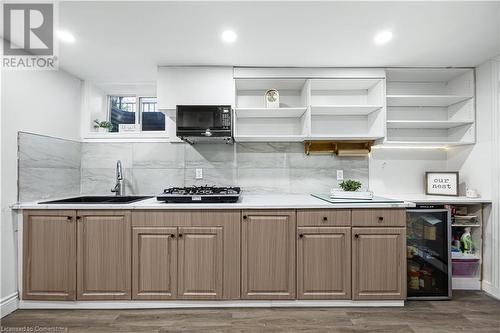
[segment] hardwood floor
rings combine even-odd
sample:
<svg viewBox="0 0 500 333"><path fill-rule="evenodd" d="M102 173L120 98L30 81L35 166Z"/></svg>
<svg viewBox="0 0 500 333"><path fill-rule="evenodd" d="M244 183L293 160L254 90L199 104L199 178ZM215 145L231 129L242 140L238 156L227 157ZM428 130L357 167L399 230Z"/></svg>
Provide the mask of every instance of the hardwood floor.
<svg viewBox="0 0 500 333"><path fill-rule="evenodd" d="M253 308L235 309L180 309L176 310L160 309L136 310L18 310L2 319L0 332L24 332L22 328L31 329L35 332L201 332L371 332L454 333L461 332L500 333L500 301L491 298L481 292L472 292L456 291L452 301L409 301L404 308L269 308L257 309Z"/></svg>

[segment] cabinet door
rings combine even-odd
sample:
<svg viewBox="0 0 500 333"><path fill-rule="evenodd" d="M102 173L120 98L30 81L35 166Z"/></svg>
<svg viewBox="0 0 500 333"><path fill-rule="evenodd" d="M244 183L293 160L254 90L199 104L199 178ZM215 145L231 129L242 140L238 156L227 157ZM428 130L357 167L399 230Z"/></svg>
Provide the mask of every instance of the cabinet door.
<svg viewBox="0 0 500 333"><path fill-rule="evenodd" d="M242 229L242 299L295 299L295 211L242 211L243 216Z"/></svg>
<svg viewBox="0 0 500 333"><path fill-rule="evenodd" d="M346 227L300 227L296 229L298 234L297 249L297 290L299 299L351 299L351 245L350 228Z"/></svg>
<svg viewBox="0 0 500 333"><path fill-rule="evenodd" d="M177 287L177 228L173 227L135 227L133 230L133 256L132 299L170 299L176 297Z"/></svg>
<svg viewBox="0 0 500 333"><path fill-rule="evenodd" d="M23 286L22 299L33 300L75 300L76 280L76 212L71 210L64 210L48 211L25 211L23 219Z"/></svg>
<svg viewBox="0 0 500 333"><path fill-rule="evenodd" d="M221 299L223 290L223 227L180 227L178 239L178 298L189 299Z"/></svg>
<svg viewBox="0 0 500 333"><path fill-rule="evenodd" d="M352 252L353 299L404 299L406 295L406 263L405 228L352 228Z"/></svg>
<svg viewBox="0 0 500 333"><path fill-rule="evenodd" d="M176 105L232 105L235 99L235 95L233 73L233 67L191 66L181 66L179 67L158 67L158 74L157 88L158 106L159 109L171 109L175 110Z"/></svg>
<svg viewBox="0 0 500 333"><path fill-rule="evenodd" d="M131 299L131 231L130 212L119 210L114 211L78 211L77 232L78 236L77 255L78 260L77 271L77 300L122 299Z"/></svg>

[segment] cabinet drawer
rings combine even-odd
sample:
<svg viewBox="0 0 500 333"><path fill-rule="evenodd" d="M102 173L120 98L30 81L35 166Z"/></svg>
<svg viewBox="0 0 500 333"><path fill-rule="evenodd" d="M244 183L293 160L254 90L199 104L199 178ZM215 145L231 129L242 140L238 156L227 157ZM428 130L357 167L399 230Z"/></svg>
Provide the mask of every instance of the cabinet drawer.
<svg viewBox="0 0 500 333"><path fill-rule="evenodd" d="M404 227L406 224L406 209L352 209L352 226L356 227L371 226L382 226L386 227L399 226Z"/></svg>
<svg viewBox="0 0 500 333"><path fill-rule="evenodd" d="M347 209L305 209L303 210L297 210L297 225L300 226L351 226L351 210Z"/></svg>

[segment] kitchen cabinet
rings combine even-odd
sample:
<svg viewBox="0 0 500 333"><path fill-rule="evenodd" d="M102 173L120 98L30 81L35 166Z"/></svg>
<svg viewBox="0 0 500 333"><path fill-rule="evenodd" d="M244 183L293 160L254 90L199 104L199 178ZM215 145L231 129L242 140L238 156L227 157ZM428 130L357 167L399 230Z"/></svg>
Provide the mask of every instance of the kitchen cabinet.
<svg viewBox="0 0 500 333"><path fill-rule="evenodd" d="M406 209L353 209L352 212L352 227L406 227Z"/></svg>
<svg viewBox="0 0 500 333"><path fill-rule="evenodd" d="M367 227L353 227L352 232L352 298L355 300L375 300L392 299L397 300L406 298L406 258L405 253L406 245L405 228Z"/></svg>
<svg viewBox="0 0 500 333"><path fill-rule="evenodd" d="M76 292L76 212L72 210L63 210L51 211L46 210L42 211L24 211L23 234L23 285L22 298L28 300L75 300Z"/></svg>
<svg viewBox="0 0 500 333"><path fill-rule="evenodd" d="M195 299L221 299L223 291L223 231L222 227L180 227L178 238L178 298Z"/></svg>
<svg viewBox="0 0 500 333"><path fill-rule="evenodd" d="M130 212L121 210L86 210L77 212L77 233L78 237L77 246L77 300L98 300L131 299L131 223Z"/></svg>
<svg viewBox="0 0 500 333"><path fill-rule="evenodd" d="M349 227L298 227L297 232L298 236L297 247L297 298L302 299L351 299L351 231Z"/></svg>
<svg viewBox="0 0 500 333"><path fill-rule="evenodd" d="M177 291L177 227L134 227L132 232L133 234L133 245L132 272L133 276L132 295L132 299L171 299L176 297Z"/></svg>
<svg viewBox="0 0 500 333"><path fill-rule="evenodd" d="M235 92L232 67L214 66L185 66L171 67L158 67L157 97L158 99L158 108L162 110L175 110L177 105L233 105L235 98Z"/></svg>
<svg viewBox="0 0 500 333"><path fill-rule="evenodd" d="M184 210L182 211L134 211L132 215L132 221L134 233L134 269L133 280L134 290L133 299L240 299L240 210L222 210L218 211L200 210ZM147 250L140 256L141 246ZM139 292L135 293L135 287Z"/></svg>
<svg viewBox="0 0 500 333"><path fill-rule="evenodd" d="M260 210L262 211L242 211L242 256L241 260L242 278L242 299L295 299L295 293L295 210Z"/></svg>
<svg viewBox="0 0 500 333"><path fill-rule="evenodd" d="M23 235L23 283L22 298L28 300L235 300L289 300L293 299L314 300L400 300L406 297L405 209L284 209L212 210L207 209L163 210L30 210L24 212Z"/></svg>

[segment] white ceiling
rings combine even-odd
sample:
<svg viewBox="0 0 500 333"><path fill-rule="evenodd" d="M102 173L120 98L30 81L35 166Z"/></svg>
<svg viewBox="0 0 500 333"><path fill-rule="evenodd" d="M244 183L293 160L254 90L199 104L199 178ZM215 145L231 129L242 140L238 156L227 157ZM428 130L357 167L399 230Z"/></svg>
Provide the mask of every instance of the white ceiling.
<svg viewBox="0 0 500 333"><path fill-rule="evenodd" d="M179 65L301 66L474 66L500 53L500 2L255 2L158 2L60 2L60 27L72 31L76 38L75 44L60 44L60 62L62 67L81 78L101 84L147 83L156 81L156 66L161 65ZM383 46L373 44L373 36L382 29L391 29L395 35L393 41ZM222 31L229 28L235 30L239 39L233 44L224 44L220 38Z"/></svg>

